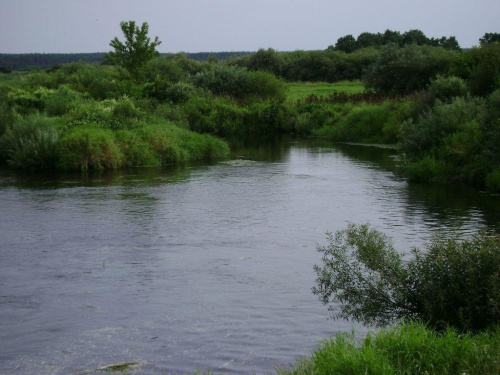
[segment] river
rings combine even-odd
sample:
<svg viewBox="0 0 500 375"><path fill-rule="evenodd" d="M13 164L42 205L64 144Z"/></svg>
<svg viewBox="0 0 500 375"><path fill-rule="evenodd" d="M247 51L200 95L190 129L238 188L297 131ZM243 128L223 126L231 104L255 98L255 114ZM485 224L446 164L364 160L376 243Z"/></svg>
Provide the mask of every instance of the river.
<svg viewBox="0 0 500 375"><path fill-rule="evenodd" d="M211 370L216 373L247 374L273 373L275 364L284 366L309 353L324 338L353 329L362 336L368 328L352 322L328 320L329 312L311 292L316 277L312 266L321 260L315 246L327 244L325 233L345 228L347 222L368 223L393 238L396 249L407 252L414 246L422 247L436 231L456 232L465 237L482 228L500 228L500 198L462 186L411 184L391 171L393 160L392 150L346 145L332 145L284 140L255 145L239 144L232 159L208 164L196 164L158 168L144 168L88 174L23 174L0 171L0 374L84 374L117 362L137 362L129 374L181 374Z"/></svg>

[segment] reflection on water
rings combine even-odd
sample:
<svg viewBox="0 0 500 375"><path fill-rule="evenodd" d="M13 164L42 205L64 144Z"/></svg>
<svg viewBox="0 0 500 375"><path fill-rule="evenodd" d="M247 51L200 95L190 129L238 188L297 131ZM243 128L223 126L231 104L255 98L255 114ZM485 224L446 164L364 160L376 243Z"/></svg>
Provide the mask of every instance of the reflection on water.
<svg viewBox="0 0 500 375"><path fill-rule="evenodd" d="M347 221L371 224L394 238L395 246L403 251L424 244L435 230L457 230L465 236L478 229L496 227L500 224L500 198L476 192L464 186L411 185L391 172L393 164L390 150L313 142L291 142L275 141L265 144L237 143L233 159L214 163L84 174L21 174L0 172L0 282L2 289L0 296L0 367L8 373L37 374L77 374L118 362L140 362L130 374L185 373L210 369L218 373L271 373L276 364L286 365L310 351L322 338L353 328L353 323L327 320L328 311L311 293L315 276L312 266L319 261L316 244L325 244L325 232L344 228ZM360 335L367 329L354 324Z"/></svg>

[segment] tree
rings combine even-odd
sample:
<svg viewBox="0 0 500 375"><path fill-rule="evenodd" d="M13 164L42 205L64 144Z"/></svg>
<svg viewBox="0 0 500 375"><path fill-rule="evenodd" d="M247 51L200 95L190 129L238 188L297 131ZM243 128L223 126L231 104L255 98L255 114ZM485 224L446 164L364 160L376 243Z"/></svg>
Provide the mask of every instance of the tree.
<svg viewBox="0 0 500 375"><path fill-rule="evenodd" d="M429 40L427 37L421 30L417 29L413 29L406 32L402 35L404 45L405 44L429 45Z"/></svg>
<svg viewBox="0 0 500 375"><path fill-rule="evenodd" d="M500 42L500 33L485 33L485 35L481 38L479 40L481 45L497 42Z"/></svg>
<svg viewBox="0 0 500 375"><path fill-rule="evenodd" d="M362 32L358 37L356 41L357 48L359 49L374 46L379 46L383 44L383 35L379 33L375 34L376 33Z"/></svg>
<svg viewBox="0 0 500 375"><path fill-rule="evenodd" d="M353 37L354 36L350 34L339 38L336 43L334 49L340 51L347 52L345 53L350 53L357 49L356 39Z"/></svg>
<svg viewBox="0 0 500 375"><path fill-rule="evenodd" d="M122 21L120 25L125 37L125 43L123 43L116 37L110 42L110 46L114 48L115 52L109 52L107 58L116 64L121 66L127 70L134 78L138 78L142 69L148 61L159 55L155 48L162 43L156 36L153 43L147 35L149 30L148 24L145 21L140 28L136 26L135 21Z"/></svg>
<svg viewBox="0 0 500 375"><path fill-rule="evenodd" d="M500 323L500 233L478 233L468 240L461 241L456 238L435 237L424 251L412 249L412 259L407 259L393 248L392 242L388 237L366 225L349 224L348 228L337 232L335 236L329 235L329 246L317 248L323 254L321 266L315 265L318 285L312 291L326 304L331 304L330 309L336 312L334 318L353 319L366 324L385 325L400 320L419 321L436 329L444 329L449 325L461 331L482 331L491 325Z"/></svg>
<svg viewBox="0 0 500 375"><path fill-rule="evenodd" d="M403 44L403 40L401 35L400 32L387 29L384 33L383 36L383 45L387 45L388 44L393 43L400 46Z"/></svg>
<svg viewBox="0 0 500 375"><path fill-rule="evenodd" d="M446 74L449 70L456 52L439 47L435 47L412 44L405 46L401 48L394 44L389 44L384 48L380 57L368 70L364 78L366 86L381 92L403 95L411 93L414 91L424 89L430 82L434 78L439 74Z"/></svg>

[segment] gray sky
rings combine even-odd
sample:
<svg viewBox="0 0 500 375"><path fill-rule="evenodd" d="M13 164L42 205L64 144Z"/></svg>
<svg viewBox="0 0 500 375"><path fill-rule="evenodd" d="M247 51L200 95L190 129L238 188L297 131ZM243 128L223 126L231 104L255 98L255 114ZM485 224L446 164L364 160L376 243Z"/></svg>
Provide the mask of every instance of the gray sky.
<svg viewBox="0 0 500 375"><path fill-rule="evenodd" d="M456 36L462 48L478 45L478 39L488 32L500 32L500 0L0 0L0 53L51 53L106 52L110 50L109 43L116 35L123 41L119 21L135 20L138 24L148 22L150 29L150 37L158 36L162 43L158 48L159 52L250 51L270 47L281 51L323 49L335 43L339 37L352 33L356 37L362 32L382 32L388 29L403 32L412 29L420 29L429 37Z"/></svg>

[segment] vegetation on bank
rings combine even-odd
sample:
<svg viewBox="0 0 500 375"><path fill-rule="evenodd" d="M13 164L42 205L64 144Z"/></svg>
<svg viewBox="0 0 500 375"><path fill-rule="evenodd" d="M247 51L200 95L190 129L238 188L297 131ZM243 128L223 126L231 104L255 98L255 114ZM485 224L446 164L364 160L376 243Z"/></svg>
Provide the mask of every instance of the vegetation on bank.
<svg viewBox="0 0 500 375"><path fill-rule="evenodd" d="M279 375L338 374L500 374L500 233L479 233L467 240L439 237L434 238L425 251L413 249L411 259L396 251L388 237L366 225L349 224L348 228L328 236L328 245L317 248L323 254L321 266L314 266L318 276L315 292L325 304L329 304L335 318L353 319L368 324L391 326L369 334L362 341L356 341L353 334L340 334L325 342L308 357L287 368L277 368Z"/></svg>
<svg viewBox="0 0 500 375"><path fill-rule="evenodd" d="M433 238L424 251L414 248L409 255L395 250L390 239L382 233L365 225L349 224L346 229L328 235L328 246L318 246L318 251L322 253L322 264L315 266L317 285L313 291L333 313L332 318L352 319L368 325L384 326L402 321L415 321L420 322L435 330L441 330L451 327L461 332L481 332L500 322L500 234L483 232L475 234L472 238L463 240L453 237L438 236Z"/></svg>
<svg viewBox="0 0 500 375"><path fill-rule="evenodd" d="M353 334L341 334L322 343L319 348L314 351L310 357L300 360L293 366L277 368L277 375L327 375L331 374L350 375L366 374L381 375L416 375L427 374L460 375L464 374L471 375L500 374L500 332L498 328L474 335L467 333L459 333L451 328L438 333L421 324L415 323L399 324L392 329L383 329L375 333L370 334L364 339L358 342L354 339Z"/></svg>
<svg viewBox="0 0 500 375"><path fill-rule="evenodd" d="M298 51L282 53L269 49L221 61L214 57L202 62L189 59L183 54L159 56L155 49L160 41L147 38L147 28L136 27L132 22L121 23L126 39L137 42L130 52L116 37L111 44L115 51L107 55L106 65L75 63L54 66L50 70L25 73L0 74L0 163L20 169L97 169L144 165L156 165L202 158L226 157L229 152L227 145L220 137L240 137L289 133L302 137L322 137L332 141L398 144L400 171L415 181L436 180L466 182L494 192L500 191L500 91L500 46L495 33L485 34L480 46L467 51L446 47L414 30L398 36L406 41L398 42L395 33L360 35L353 50L348 52L336 47L320 51Z"/></svg>

